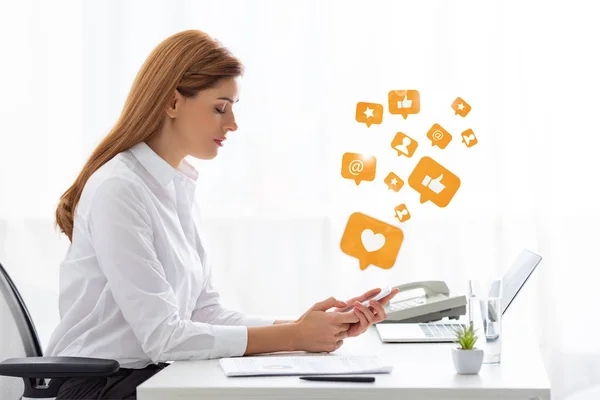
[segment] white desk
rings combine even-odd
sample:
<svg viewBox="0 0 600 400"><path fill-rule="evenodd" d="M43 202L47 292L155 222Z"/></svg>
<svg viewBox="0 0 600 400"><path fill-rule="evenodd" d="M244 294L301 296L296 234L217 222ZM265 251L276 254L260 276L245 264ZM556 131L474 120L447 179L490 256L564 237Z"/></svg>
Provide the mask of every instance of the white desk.
<svg viewBox="0 0 600 400"><path fill-rule="evenodd" d="M380 341L374 326L361 336L345 340L344 345L335 354L345 355L378 354L384 361L392 363L394 368L392 374L376 374L376 383L340 383L303 381L296 377L225 377L217 360L175 362L138 387L137 396L138 400L227 399L313 399L374 400L378 399L427 400L481 399L508 400L514 399L527 400L550 400L550 386L536 342L511 340L511 330L505 330L501 365L483 365L479 375L456 375L451 356L451 348L456 345L449 343L437 344L387 344Z"/></svg>

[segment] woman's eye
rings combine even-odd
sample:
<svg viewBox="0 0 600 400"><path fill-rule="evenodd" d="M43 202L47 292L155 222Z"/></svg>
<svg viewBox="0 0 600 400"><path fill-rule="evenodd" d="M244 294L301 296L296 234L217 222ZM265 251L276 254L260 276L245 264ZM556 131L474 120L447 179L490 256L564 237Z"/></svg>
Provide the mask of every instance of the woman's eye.
<svg viewBox="0 0 600 400"><path fill-rule="evenodd" d="M220 110L222 109L216 108L215 107L215 111L219 113L220 114L224 114L225 111Z"/></svg>

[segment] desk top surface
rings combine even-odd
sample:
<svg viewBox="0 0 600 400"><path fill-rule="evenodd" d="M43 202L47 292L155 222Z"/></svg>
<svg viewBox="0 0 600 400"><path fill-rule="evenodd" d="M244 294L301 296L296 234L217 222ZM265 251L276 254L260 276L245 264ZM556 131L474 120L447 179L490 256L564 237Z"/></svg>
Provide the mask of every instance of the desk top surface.
<svg viewBox="0 0 600 400"><path fill-rule="evenodd" d="M175 362L139 386L137 390L139 400L208 398L213 399L326 399L397 399L399 394L408 399L550 399L550 385L536 341L511 338L511 332L505 332L502 347L502 362L498 364L483 364L479 375L457 375L452 362L451 349L456 346L451 343L412 344L381 343L375 327L371 328L359 337L346 339L343 346L332 355L379 355L383 362L394 366L391 374L376 374L376 383L313 382L301 380L296 376L254 377L226 377L217 360L187 361Z"/></svg>

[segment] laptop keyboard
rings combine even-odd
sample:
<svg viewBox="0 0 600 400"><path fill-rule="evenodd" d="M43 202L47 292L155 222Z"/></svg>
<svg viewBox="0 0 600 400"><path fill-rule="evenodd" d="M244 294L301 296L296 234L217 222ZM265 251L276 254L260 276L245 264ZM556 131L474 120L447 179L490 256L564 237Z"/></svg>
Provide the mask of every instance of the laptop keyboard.
<svg viewBox="0 0 600 400"><path fill-rule="evenodd" d="M455 337L455 333L454 329L455 329L461 326L460 324L419 324L420 327L425 335L430 338L438 338Z"/></svg>

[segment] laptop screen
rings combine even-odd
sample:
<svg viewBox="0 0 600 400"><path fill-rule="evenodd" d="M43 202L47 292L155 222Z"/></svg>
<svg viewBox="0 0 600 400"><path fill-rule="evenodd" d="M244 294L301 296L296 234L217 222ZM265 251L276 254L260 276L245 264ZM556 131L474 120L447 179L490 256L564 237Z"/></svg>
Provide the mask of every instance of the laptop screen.
<svg viewBox="0 0 600 400"><path fill-rule="evenodd" d="M541 256L525 249L521 252L503 277L502 312L503 315L513 301L517 294L529 277L541 260Z"/></svg>

